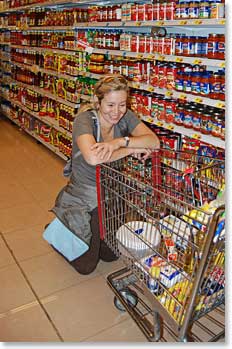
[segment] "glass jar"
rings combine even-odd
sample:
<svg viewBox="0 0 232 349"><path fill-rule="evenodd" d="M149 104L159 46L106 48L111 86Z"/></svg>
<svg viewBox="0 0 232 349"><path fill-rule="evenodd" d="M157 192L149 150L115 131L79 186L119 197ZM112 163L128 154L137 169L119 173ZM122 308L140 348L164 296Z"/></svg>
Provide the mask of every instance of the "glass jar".
<svg viewBox="0 0 232 349"><path fill-rule="evenodd" d="M189 7L188 16L190 19L193 18L198 18L199 14L199 3L195 1L191 1L189 4Z"/></svg>
<svg viewBox="0 0 232 349"><path fill-rule="evenodd" d="M173 122L175 122L173 123L179 126L182 126L183 125L184 113L184 107L182 105L178 104L176 108L176 110Z"/></svg>
<svg viewBox="0 0 232 349"><path fill-rule="evenodd" d="M209 18L210 14L210 6L209 1L205 0L206 1L200 2L199 11L199 18L200 18L204 19Z"/></svg>
<svg viewBox="0 0 232 349"><path fill-rule="evenodd" d="M211 128L211 114L206 112L204 112L201 117L201 133L206 134L211 134L212 129Z"/></svg>
<svg viewBox="0 0 232 349"><path fill-rule="evenodd" d="M207 57L211 59L218 59L219 55L219 47L218 49L219 41L219 35L217 34L212 34L214 33L210 34L209 33L208 40L208 46Z"/></svg>
<svg viewBox="0 0 232 349"><path fill-rule="evenodd" d="M221 88L221 76L220 74L215 72L216 73L211 74L210 79L210 90L209 97L213 99L218 99L220 98Z"/></svg>
<svg viewBox="0 0 232 349"><path fill-rule="evenodd" d="M201 111L200 111L196 109L195 109L193 113L192 120L192 126L194 130L199 131L200 131L201 127Z"/></svg>
<svg viewBox="0 0 232 349"><path fill-rule="evenodd" d="M192 121L193 115L193 111L191 107L186 107L188 108L184 108L184 113L183 126L186 128L192 128L193 124Z"/></svg>

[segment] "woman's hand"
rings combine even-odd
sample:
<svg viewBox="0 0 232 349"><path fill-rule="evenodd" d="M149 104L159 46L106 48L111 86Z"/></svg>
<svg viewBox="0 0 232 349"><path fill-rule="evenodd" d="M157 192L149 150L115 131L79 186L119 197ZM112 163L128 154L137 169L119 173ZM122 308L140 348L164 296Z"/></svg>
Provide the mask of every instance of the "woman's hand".
<svg viewBox="0 0 232 349"><path fill-rule="evenodd" d="M147 148L132 148L132 153L130 154L140 160L145 160L151 155L154 150Z"/></svg>
<svg viewBox="0 0 232 349"><path fill-rule="evenodd" d="M114 140L106 142L96 143L95 144L91 146L91 150L93 151L95 156L99 158L100 160L105 162L108 161L111 157L114 151L120 148L120 147L119 143L117 139L114 139Z"/></svg>

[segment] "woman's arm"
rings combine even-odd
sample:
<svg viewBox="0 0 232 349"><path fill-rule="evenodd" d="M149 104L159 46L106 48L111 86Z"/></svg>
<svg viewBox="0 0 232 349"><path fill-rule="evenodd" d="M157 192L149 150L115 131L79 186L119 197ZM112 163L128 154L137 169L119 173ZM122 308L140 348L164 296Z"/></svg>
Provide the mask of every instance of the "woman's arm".
<svg viewBox="0 0 232 349"><path fill-rule="evenodd" d="M144 124L140 122L135 128L132 132L132 134L129 138L129 143L127 147L126 146L127 142L124 137L117 138L111 141L106 142L96 143L92 145L91 149L95 151L95 155L100 158L103 162L107 161L109 162L117 160L127 155L134 154L144 154L144 158L151 154L151 150L159 149L160 145L159 139L158 139L157 135ZM129 154L124 150L126 149L128 150Z"/></svg>
<svg viewBox="0 0 232 349"><path fill-rule="evenodd" d="M125 142L124 138L118 138L108 142L96 143L95 139L92 135L88 134L84 134L77 138L77 144L86 162L91 165L95 165L103 163L109 161L109 152L110 154L114 153L114 155L110 161L113 161L117 160L133 153L135 151L130 148L123 147L119 148L121 143L123 145ZM102 145L99 150L95 145Z"/></svg>
<svg viewBox="0 0 232 349"><path fill-rule="evenodd" d="M134 148L148 148L153 150L158 149L159 149L160 145L160 143L159 139L155 133L147 126L143 123L141 121L135 128L132 132L132 136L129 137L130 141L129 142L129 147Z"/></svg>

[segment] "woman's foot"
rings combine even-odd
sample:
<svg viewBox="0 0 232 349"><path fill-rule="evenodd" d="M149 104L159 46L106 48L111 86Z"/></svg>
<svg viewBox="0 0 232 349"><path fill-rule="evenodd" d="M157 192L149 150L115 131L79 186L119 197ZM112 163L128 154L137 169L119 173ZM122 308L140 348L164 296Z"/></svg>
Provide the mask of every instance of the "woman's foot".
<svg viewBox="0 0 232 349"><path fill-rule="evenodd" d="M106 262L110 262L118 260L119 257L111 250L105 242L104 240L101 240L100 245L100 251L99 255L100 259L101 259Z"/></svg>

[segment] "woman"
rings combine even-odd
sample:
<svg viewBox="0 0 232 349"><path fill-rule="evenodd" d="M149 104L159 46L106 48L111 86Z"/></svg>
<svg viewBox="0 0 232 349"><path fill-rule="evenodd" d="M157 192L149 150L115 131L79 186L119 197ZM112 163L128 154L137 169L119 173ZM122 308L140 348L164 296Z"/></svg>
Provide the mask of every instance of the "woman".
<svg viewBox="0 0 232 349"><path fill-rule="evenodd" d="M66 187L61 190L56 200L55 206L52 210L63 224L89 246L88 252L70 262L77 271L82 274L89 274L95 269L100 258L106 261L111 261L117 258L100 238L98 223L97 205L96 184L95 173L96 165L117 160L129 155L134 154L145 159L149 156L152 150L159 148L159 141L157 136L144 124L137 118L133 112L127 109L128 86L127 81L122 75L106 75L96 83L94 94L94 102L85 106L78 114L74 121L73 128L72 173L70 179ZM100 141L96 142L98 130L100 133ZM97 126L94 119L94 115L97 115Z"/></svg>

